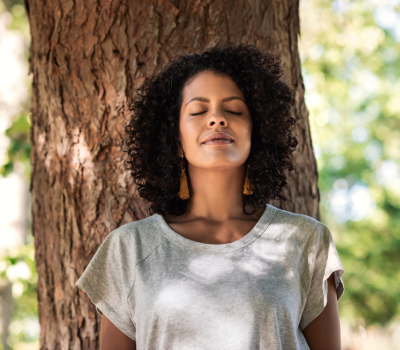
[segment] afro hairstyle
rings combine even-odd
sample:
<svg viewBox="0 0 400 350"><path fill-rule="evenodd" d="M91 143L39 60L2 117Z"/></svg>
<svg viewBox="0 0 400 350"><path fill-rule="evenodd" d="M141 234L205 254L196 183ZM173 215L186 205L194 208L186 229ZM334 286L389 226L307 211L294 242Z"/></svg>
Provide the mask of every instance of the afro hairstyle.
<svg viewBox="0 0 400 350"><path fill-rule="evenodd" d="M229 43L211 49L200 54L190 54L181 56L167 64L162 70L148 79L137 89L135 97L128 99L129 121L125 128L127 149L123 151L128 153L127 167L131 172L140 197L152 203L149 209L150 215L157 213L179 216L185 213L189 199L183 200L179 198L181 168L179 152L181 145L178 138L179 130L180 111L183 99L183 87L199 73L207 70L219 75L229 76L243 93L253 123L250 154L246 162L250 166L248 176L253 194L243 196L243 211L249 216L271 200L276 198L286 200L281 190L287 183L284 169L293 170L292 155L298 143L297 138L293 136L293 127L296 121L292 115L291 107L295 104L295 90L286 84L282 79L281 61L277 56L264 52L252 45ZM245 206L254 210L247 214ZM184 169L188 175L187 162ZM190 191L190 176L187 177Z"/></svg>

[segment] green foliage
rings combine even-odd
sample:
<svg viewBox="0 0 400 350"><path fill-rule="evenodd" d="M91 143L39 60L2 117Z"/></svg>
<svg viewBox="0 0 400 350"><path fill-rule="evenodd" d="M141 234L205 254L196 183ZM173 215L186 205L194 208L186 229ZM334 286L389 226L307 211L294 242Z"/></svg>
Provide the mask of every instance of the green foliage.
<svg viewBox="0 0 400 350"><path fill-rule="evenodd" d="M6 135L10 141L7 152L7 158L5 163L0 166L0 175L6 176L13 172L15 163L19 162L23 164L25 169L25 175L29 181L30 167L30 149L31 149L29 140L30 120L29 120L26 112L24 112L14 120L10 128L6 130Z"/></svg>
<svg viewBox="0 0 400 350"><path fill-rule="evenodd" d="M3 256L0 257L0 279L6 279L12 281L12 290L14 299L12 320L9 330L9 339L8 343L12 345L24 342L32 342L37 340L39 332L38 317L37 294L37 275L34 256L35 253L32 235L29 232L27 244L8 252Z"/></svg>
<svg viewBox="0 0 400 350"><path fill-rule="evenodd" d="M384 325L400 315L400 207L400 83L398 79L400 75L400 29L395 41L395 27L390 28L388 11L397 16L397 23L400 23L399 9L391 8L388 1L337 1L305 0L301 4L302 33L300 47L303 74L306 90L306 103L310 113L311 132L319 170L319 186L321 193L321 220L330 227L341 259L345 269L344 281L346 290L339 304L341 317L350 319L362 318L366 324L378 323ZM382 22L383 13L386 23Z"/></svg>
<svg viewBox="0 0 400 350"><path fill-rule="evenodd" d="M35 263L35 255L32 232L28 231L26 244L17 248L9 250L0 254L0 282L10 281L12 285L12 292L14 300L11 323L9 329L9 335L7 341L11 348L16 348L23 343L30 343L37 342L39 333L37 291L37 275ZM21 106L22 111L12 119L12 123L5 133L9 141L6 158L0 166L0 176L5 177L13 172L16 163L23 164L26 182L29 182L31 169L30 164L30 151L29 132L31 123L28 111L28 100L25 105ZM17 32L25 37L26 43L30 41L29 25L23 5L23 1L9 1L4 2L0 1L0 13L7 10L12 16L12 20L7 29ZM28 46L25 46L25 60L28 65ZM26 80L28 92L31 90L29 77ZM0 342L0 349L3 347Z"/></svg>

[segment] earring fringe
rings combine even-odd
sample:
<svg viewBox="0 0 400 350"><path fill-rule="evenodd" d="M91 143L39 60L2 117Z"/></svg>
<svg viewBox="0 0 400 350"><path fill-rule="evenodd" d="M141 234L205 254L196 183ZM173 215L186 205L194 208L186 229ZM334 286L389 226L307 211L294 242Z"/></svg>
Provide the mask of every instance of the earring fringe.
<svg viewBox="0 0 400 350"><path fill-rule="evenodd" d="M245 183L243 187L244 188L243 193L243 194L248 195L249 195L253 194L253 190L252 192L248 177L249 168L248 166L246 173L245 179Z"/></svg>
<svg viewBox="0 0 400 350"><path fill-rule="evenodd" d="M185 171L185 169L182 165L181 169L180 188L179 194L178 194L180 198L184 200L189 198L190 197L189 192L187 178Z"/></svg>

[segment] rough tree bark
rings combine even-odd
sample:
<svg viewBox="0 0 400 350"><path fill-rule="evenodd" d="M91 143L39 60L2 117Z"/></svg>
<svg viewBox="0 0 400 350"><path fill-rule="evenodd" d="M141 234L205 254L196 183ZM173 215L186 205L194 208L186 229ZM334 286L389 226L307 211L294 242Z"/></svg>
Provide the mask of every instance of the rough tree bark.
<svg viewBox="0 0 400 350"><path fill-rule="evenodd" d="M296 89L297 103L294 110L297 121L296 132L300 142L294 158L297 169L289 175L289 185L285 190L288 202L275 201L271 203L286 210L318 218L318 196L316 164L312 149L297 42L299 31L299 0L193 0L130 1L126 0L25 0L32 36L30 51L30 70L33 74L32 127L30 136L32 145L31 158L32 171L31 182L33 231L36 250L38 306L41 329L39 349L98 349L101 319L85 293L76 288L75 283L107 234L120 225L148 216L148 205L138 196L128 171L124 170L123 136L126 119L125 108L126 97L133 95L136 88L156 70L178 55L203 51L213 45L227 41L252 43L281 57L286 81Z"/></svg>

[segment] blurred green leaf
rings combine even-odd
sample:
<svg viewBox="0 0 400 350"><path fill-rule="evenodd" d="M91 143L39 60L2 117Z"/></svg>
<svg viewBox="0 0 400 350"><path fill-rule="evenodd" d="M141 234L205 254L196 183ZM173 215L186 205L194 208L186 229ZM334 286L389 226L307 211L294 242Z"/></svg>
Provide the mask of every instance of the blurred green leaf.
<svg viewBox="0 0 400 350"><path fill-rule="evenodd" d="M380 26L383 11L393 11L387 3L366 0L340 1L301 0L300 5L302 35L300 41L302 68L306 91L306 104L310 112L310 120L313 144L316 151L319 174L319 186L321 193L321 220L330 227L341 259L345 269L345 292L339 304L340 315L350 320L363 319L366 325L376 323L384 325L399 316L400 302L400 242L400 86L399 77L400 37L395 37L398 24Z"/></svg>

